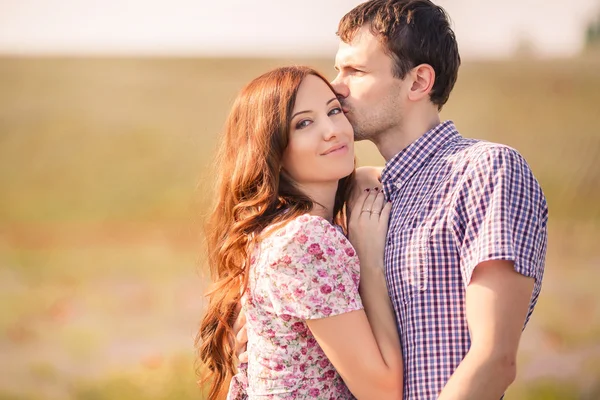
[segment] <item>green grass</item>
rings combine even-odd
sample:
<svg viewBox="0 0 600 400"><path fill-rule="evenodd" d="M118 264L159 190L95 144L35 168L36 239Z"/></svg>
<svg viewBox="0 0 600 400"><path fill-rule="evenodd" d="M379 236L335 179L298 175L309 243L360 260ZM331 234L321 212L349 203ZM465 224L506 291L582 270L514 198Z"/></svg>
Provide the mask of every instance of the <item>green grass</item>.
<svg viewBox="0 0 600 400"><path fill-rule="evenodd" d="M216 138L237 91L254 76L275 66L292 63L311 64L333 78L331 60L112 59L28 59L0 58L0 303L0 399L183 399L202 398L194 384L193 339L202 310L204 281L197 268L202 265L200 224L211 198L209 169ZM600 57L573 60L467 63L462 67L457 86L441 117L453 119L463 135L501 142L515 147L526 157L547 195L551 218L547 267L542 296L521 345L518 377L507 398L530 400L573 399L598 399L600 370L600 295L596 289L600 262L600 112ZM382 164L382 159L371 144L358 143L359 164Z"/></svg>

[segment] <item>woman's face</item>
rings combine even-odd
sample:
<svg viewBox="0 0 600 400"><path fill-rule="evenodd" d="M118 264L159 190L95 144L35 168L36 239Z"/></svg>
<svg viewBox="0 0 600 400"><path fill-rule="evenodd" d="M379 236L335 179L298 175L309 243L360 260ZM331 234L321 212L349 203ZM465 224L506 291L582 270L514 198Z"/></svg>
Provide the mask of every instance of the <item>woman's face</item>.
<svg viewBox="0 0 600 400"><path fill-rule="evenodd" d="M308 75L302 82L298 91L292 115L288 145L284 152L281 166L294 181L301 185L308 185L316 183L334 182L351 174L354 169L354 153L353 130L348 120L343 113L340 104L335 95L324 81L315 75Z"/></svg>

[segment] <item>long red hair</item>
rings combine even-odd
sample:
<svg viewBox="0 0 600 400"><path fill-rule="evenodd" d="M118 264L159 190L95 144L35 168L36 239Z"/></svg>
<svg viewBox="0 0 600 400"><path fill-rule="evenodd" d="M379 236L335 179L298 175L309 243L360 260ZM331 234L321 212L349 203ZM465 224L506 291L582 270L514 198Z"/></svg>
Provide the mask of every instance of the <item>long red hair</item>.
<svg viewBox="0 0 600 400"><path fill-rule="evenodd" d="M288 221L310 211L313 207L313 200L298 190L291 178L281 171L282 157L288 143L292 112L299 87L305 77L311 75L319 77L333 90L325 77L309 67L293 66L275 69L256 78L242 90L235 101L226 123L217 153L215 166L216 184L216 201L206 225L206 238L209 264L213 285L207 294L209 304L200 326L196 341L201 369L201 386L210 381L208 400L224 399L230 381L236 370L233 344L235 340L232 329L236 314L236 307L247 286L250 249L260 238L261 232L271 224ZM353 174L339 181L333 213L335 222L346 228L344 207L351 189Z"/></svg>

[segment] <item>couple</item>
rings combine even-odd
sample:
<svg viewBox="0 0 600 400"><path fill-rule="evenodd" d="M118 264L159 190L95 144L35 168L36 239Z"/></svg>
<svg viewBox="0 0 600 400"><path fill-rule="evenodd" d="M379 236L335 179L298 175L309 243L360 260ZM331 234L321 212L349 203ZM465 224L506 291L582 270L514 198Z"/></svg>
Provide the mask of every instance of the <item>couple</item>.
<svg viewBox="0 0 600 400"><path fill-rule="evenodd" d="M237 96L220 145L216 205L208 225L209 261L214 281L209 305L198 335L200 357L210 380L209 399L229 398L272 399L457 399L499 400L515 378L518 343L540 293L546 248L547 207L543 193L524 159L510 147L461 137L452 122L440 122L439 113L455 83L460 62L456 41L444 10L427 0L371 0L352 9L340 22L338 31L341 41L336 58L337 77L331 84L314 70L304 67L279 68L254 80ZM371 140L387 161L383 171L373 168L354 169L353 140ZM248 363L236 371L237 304L241 302L246 322Z"/></svg>

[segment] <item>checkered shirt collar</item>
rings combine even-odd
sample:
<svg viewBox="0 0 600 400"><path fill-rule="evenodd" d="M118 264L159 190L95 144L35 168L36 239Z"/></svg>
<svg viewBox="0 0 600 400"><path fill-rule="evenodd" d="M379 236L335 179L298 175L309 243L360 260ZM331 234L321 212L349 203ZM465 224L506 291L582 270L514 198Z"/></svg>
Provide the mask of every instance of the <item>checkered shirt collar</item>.
<svg viewBox="0 0 600 400"><path fill-rule="evenodd" d="M461 137L452 121L445 121L430 130L397 154L387 162L382 172L382 184L385 197L389 200L393 194L429 159L447 143Z"/></svg>

